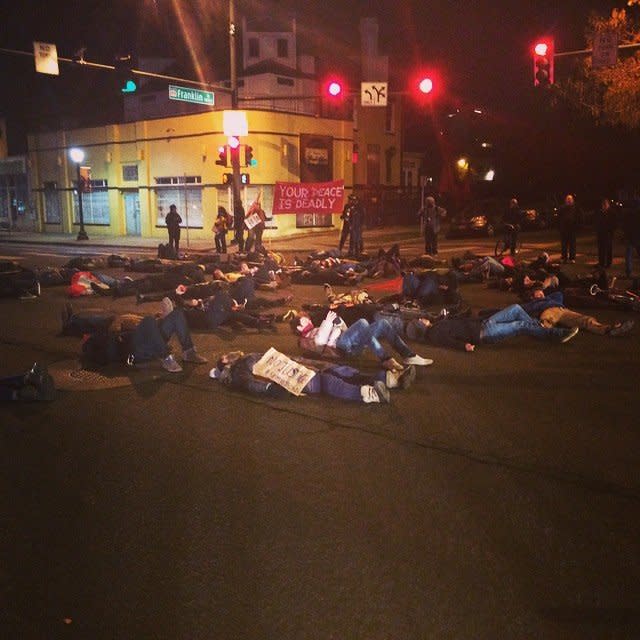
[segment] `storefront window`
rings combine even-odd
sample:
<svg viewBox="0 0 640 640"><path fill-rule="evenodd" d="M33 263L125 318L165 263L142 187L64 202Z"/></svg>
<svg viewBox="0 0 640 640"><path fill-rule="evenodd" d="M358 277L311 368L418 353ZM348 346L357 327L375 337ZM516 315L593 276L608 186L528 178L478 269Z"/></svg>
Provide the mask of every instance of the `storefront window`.
<svg viewBox="0 0 640 640"><path fill-rule="evenodd" d="M202 193L201 180L200 176L180 176L173 177L156 178L156 199L157 213L156 226L165 226L165 217L169 210L171 204L175 204L182 219L182 226L192 228L203 228Z"/></svg>
<svg viewBox="0 0 640 640"><path fill-rule="evenodd" d="M110 219L108 185L106 180L91 180L91 191L82 193L83 211L83 219L85 224L104 225L110 225ZM77 191L74 191L74 223L79 225L78 199Z"/></svg>

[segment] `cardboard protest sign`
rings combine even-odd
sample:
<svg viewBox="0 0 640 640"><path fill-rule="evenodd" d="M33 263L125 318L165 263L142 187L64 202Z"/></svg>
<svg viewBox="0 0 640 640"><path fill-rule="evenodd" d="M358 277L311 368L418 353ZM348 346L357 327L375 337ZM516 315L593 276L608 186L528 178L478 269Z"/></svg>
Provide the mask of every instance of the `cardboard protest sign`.
<svg viewBox="0 0 640 640"><path fill-rule="evenodd" d="M304 388L308 383L317 373L313 370L308 368L279 352L272 346L254 366L252 372L256 375L273 381L286 389L291 393L297 396L301 396Z"/></svg>

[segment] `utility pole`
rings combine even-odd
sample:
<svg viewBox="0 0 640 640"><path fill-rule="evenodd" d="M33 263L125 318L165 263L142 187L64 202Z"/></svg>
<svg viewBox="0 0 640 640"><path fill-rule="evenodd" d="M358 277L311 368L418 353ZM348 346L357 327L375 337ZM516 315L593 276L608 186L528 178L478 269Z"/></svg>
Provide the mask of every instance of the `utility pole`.
<svg viewBox="0 0 640 640"><path fill-rule="evenodd" d="M230 60L230 77L231 99L231 107L235 112L238 108L238 99L236 42L235 4L235 0L229 0L229 38ZM241 202L240 191L241 178L240 173L240 152L236 153L230 153L231 157L232 173L232 187L233 205L234 217L239 211L238 204Z"/></svg>

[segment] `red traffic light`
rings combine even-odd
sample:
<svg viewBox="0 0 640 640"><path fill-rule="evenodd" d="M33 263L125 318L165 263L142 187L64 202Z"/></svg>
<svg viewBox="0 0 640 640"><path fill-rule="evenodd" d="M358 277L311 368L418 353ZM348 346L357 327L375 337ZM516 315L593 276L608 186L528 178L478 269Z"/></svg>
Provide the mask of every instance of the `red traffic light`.
<svg viewBox="0 0 640 640"><path fill-rule="evenodd" d="M218 159L216 160L216 164L222 166L228 166L227 145L223 145L218 148Z"/></svg>
<svg viewBox="0 0 640 640"><path fill-rule="evenodd" d="M338 100L344 97L344 86L342 81L338 78L333 77L326 80L324 84L324 94L330 98L334 100Z"/></svg>
<svg viewBox="0 0 640 640"><path fill-rule="evenodd" d="M534 47L534 51L535 55L540 56L546 56L548 51L548 44L545 42L538 42Z"/></svg>
<svg viewBox="0 0 640 640"><path fill-rule="evenodd" d="M534 86L548 87L554 83L554 44L552 39L549 38L536 42L533 48L533 64Z"/></svg>
<svg viewBox="0 0 640 640"><path fill-rule="evenodd" d="M427 94L431 93L434 87L433 80L429 77L424 77L419 81L418 86L419 91L423 94Z"/></svg>
<svg viewBox="0 0 640 640"><path fill-rule="evenodd" d="M437 70L423 67L413 71L409 78L407 88L407 93L420 104L425 106L431 103L436 95L440 93L442 84L440 80L440 76Z"/></svg>

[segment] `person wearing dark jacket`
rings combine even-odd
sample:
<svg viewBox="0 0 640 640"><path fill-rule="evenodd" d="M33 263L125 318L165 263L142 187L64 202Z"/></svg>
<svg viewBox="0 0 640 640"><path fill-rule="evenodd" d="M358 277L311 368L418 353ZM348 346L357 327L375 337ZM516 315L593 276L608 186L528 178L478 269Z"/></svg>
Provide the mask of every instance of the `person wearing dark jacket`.
<svg viewBox="0 0 640 640"><path fill-rule="evenodd" d="M613 243L613 236L616 225L616 212L608 198L604 198L595 216L595 227L598 250L598 266L602 268L610 268L612 263Z"/></svg>
<svg viewBox="0 0 640 640"><path fill-rule="evenodd" d="M542 288L535 288L531 293L531 299L521 305L526 312L534 318L538 318L543 326L548 327L558 326L570 328L576 327L597 335L609 335L613 337L621 336L630 332L635 324L631 319L624 322L616 322L612 324L599 322L595 317L577 312L567 308L564 303L564 295L560 290L546 294Z"/></svg>
<svg viewBox="0 0 640 640"><path fill-rule="evenodd" d="M549 339L566 343L578 333L578 329L547 328L527 314L520 305L514 304L484 319L459 316L448 316L434 323L425 318L414 320L407 327L407 335L411 339L430 343L435 346L440 346L473 352L478 344L495 343L511 337L526 335L540 339Z"/></svg>
<svg viewBox="0 0 640 640"><path fill-rule="evenodd" d="M316 373L303 388L304 395L325 395L345 400L368 403L390 403L389 389L407 389L416 377L415 367L410 367L401 372L379 370L372 375L364 374L357 369L346 365L324 362L302 358L292 358L295 361ZM254 366L263 357L263 353L230 352L221 356L215 368L211 370L210 377L237 389L276 398L291 397L291 393L277 383L252 373Z"/></svg>
<svg viewBox="0 0 640 640"><path fill-rule="evenodd" d="M503 217L504 233L505 244L509 247L510 253L512 256L516 255L516 250L519 232L521 227L523 217L523 213L516 198L512 198L510 201L509 206Z"/></svg>
<svg viewBox="0 0 640 640"><path fill-rule="evenodd" d="M577 232L581 216L580 211L576 205L574 195L568 194L565 198L564 204L559 208L558 212L561 246L561 258L563 263L569 261L574 264L576 256L576 244Z"/></svg>
<svg viewBox="0 0 640 640"><path fill-rule="evenodd" d="M206 363L206 359L198 354L194 346L184 312L179 309L173 309L172 304L160 318L151 315L127 314L102 318L97 314L83 318L75 318L72 310L69 306L66 311L67 318L63 316L63 334L66 326L74 326L76 331L80 330L88 332L83 339L82 348L84 358L94 364L103 365L116 362L132 366L158 359L165 370L172 373L179 372L183 369L171 353L169 342L172 336L176 337L182 349L182 361L199 364Z"/></svg>
<svg viewBox="0 0 640 640"><path fill-rule="evenodd" d="M165 222L167 227L169 239L169 246L172 250L176 258L179 257L180 229L180 224L182 223L182 219L178 212L175 204L172 204L165 218Z"/></svg>

